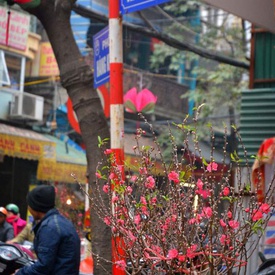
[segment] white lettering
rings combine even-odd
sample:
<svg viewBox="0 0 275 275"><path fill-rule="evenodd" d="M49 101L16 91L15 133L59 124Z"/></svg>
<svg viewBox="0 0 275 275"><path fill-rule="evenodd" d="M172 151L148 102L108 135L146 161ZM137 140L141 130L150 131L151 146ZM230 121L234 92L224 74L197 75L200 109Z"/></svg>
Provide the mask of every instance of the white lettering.
<svg viewBox="0 0 275 275"><path fill-rule="evenodd" d="M102 43L102 48L104 51L104 49L109 47L109 38L107 38L103 40Z"/></svg>
<svg viewBox="0 0 275 275"><path fill-rule="evenodd" d="M96 64L97 72L97 76L100 77L100 76L105 74L107 71L106 56L104 56L104 57L98 60Z"/></svg>

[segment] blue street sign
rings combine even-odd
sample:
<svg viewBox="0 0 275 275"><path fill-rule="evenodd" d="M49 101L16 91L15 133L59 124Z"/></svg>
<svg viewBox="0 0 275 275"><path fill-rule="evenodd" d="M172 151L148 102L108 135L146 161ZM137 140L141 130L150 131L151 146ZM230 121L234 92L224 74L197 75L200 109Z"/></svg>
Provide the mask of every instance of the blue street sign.
<svg viewBox="0 0 275 275"><path fill-rule="evenodd" d="M109 53L109 27L107 26L99 32L93 36L94 61L94 88L96 88L100 86L109 81L110 77Z"/></svg>
<svg viewBox="0 0 275 275"><path fill-rule="evenodd" d="M164 3L169 1L171 0L120 0L120 10L121 14L124 14L141 10L146 8Z"/></svg>

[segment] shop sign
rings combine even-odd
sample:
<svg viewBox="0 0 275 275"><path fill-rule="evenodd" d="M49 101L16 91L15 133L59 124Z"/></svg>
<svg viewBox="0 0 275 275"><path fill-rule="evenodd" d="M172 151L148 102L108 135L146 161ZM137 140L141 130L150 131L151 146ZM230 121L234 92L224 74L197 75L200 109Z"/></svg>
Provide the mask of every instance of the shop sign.
<svg viewBox="0 0 275 275"><path fill-rule="evenodd" d="M83 183L87 183L86 174L87 169L86 165L80 165L68 163L64 163L51 161L41 160L38 165L37 174L37 178L38 180L47 181L54 181L70 183L75 183L75 179L71 175L74 174L78 182Z"/></svg>
<svg viewBox="0 0 275 275"><path fill-rule="evenodd" d="M109 81L110 77L110 73L109 54L109 26L107 26L99 32L93 36L94 61L94 88L96 88L104 84Z"/></svg>
<svg viewBox="0 0 275 275"><path fill-rule="evenodd" d="M43 141L28 139L23 137L15 136L4 134L0 134L0 155L7 155L13 157L23 158L27 159L38 160L42 158L55 159L55 143Z"/></svg>
<svg viewBox="0 0 275 275"><path fill-rule="evenodd" d="M4 45L20 50L25 51L27 47L28 35L30 24L30 17L29 15L12 10L9 10L4 7L0 6L0 44ZM8 10L11 13L8 16Z"/></svg>
<svg viewBox="0 0 275 275"><path fill-rule="evenodd" d="M58 76L59 74L59 70L55 56L51 45L50 42L42 42L40 46L40 61L39 76Z"/></svg>

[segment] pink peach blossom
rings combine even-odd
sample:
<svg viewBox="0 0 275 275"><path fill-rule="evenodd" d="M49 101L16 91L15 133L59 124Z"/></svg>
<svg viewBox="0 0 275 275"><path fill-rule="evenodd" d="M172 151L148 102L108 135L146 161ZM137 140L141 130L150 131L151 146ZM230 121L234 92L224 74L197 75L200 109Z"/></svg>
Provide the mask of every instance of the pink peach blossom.
<svg viewBox="0 0 275 275"><path fill-rule="evenodd" d="M178 254L178 250L176 249L172 249L168 251L168 258L171 259L177 258Z"/></svg>
<svg viewBox="0 0 275 275"><path fill-rule="evenodd" d="M128 231L126 232L128 236L132 242L135 242L136 240L137 239L131 231Z"/></svg>
<svg viewBox="0 0 275 275"><path fill-rule="evenodd" d="M118 225L124 225L125 221L124 223L124 220L120 219L116 219L118 220L116 221Z"/></svg>
<svg viewBox="0 0 275 275"><path fill-rule="evenodd" d="M218 165L216 162L211 162L213 163L209 163L207 166L207 170L208 172L217 171Z"/></svg>
<svg viewBox="0 0 275 275"><path fill-rule="evenodd" d="M171 216L171 220L174 224L177 220L177 215L174 215L174 214Z"/></svg>
<svg viewBox="0 0 275 275"><path fill-rule="evenodd" d="M122 173L124 168L124 166L122 165L117 165L117 167L118 171Z"/></svg>
<svg viewBox="0 0 275 275"><path fill-rule="evenodd" d="M151 200L151 204L154 205L156 205L157 201L157 198L155 197L154 196Z"/></svg>
<svg viewBox="0 0 275 275"><path fill-rule="evenodd" d="M209 190L199 189L200 190L196 190L196 194L197 194L204 198L204 199L208 199L206 198L210 197L211 194Z"/></svg>
<svg viewBox="0 0 275 275"><path fill-rule="evenodd" d="M137 225L140 223L141 219L140 215L138 214L139 215L135 215L134 219L134 223Z"/></svg>
<svg viewBox="0 0 275 275"><path fill-rule="evenodd" d="M223 190L223 194L224 196L228 196L230 193L230 189L227 187L226 186Z"/></svg>
<svg viewBox="0 0 275 275"><path fill-rule="evenodd" d="M115 264L117 268L123 271L125 270L126 266L126 262L123 260L118 260L120 261L116 261Z"/></svg>
<svg viewBox="0 0 275 275"><path fill-rule="evenodd" d="M212 207L203 207L203 214L208 218L210 218L212 216L213 212L211 208Z"/></svg>
<svg viewBox="0 0 275 275"><path fill-rule="evenodd" d="M220 219L220 224L222 227L226 227L226 223L222 220L224 219Z"/></svg>
<svg viewBox="0 0 275 275"><path fill-rule="evenodd" d="M184 255L180 255L179 254L178 259L180 262L185 262L186 258L186 256Z"/></svg>
<svg viewBox="0 0 275 275"><path fill-rule="evenodd" d="M198 179L197 184L196 184L198 189L202 189L204 185L204 184L201 179Z"/></svg>
<svg viewBox="0 0 275 275"><path fill-rule="evenodd" d="M143 196L140 197L140 201L143 205L147 205L147 202L145 197Z"/></svg>
<svg viewBox="0 0 275 275"><path fill-rule="evenodd" d="M197 245L192 245L191 247L187 249L187 257L191 259L195 257L196 256L195 251L197 249Z"/></svg>
<svg viewBox="0 0 275 275"><path fill-rule="evenodd" d="M137 176L135 175L133 175L130 180L131 182L135 182L137 180Z"/></svg>
<svg viewBox="0 0 275 275"><path fill-rule="evenodd" d="M263 217L263 213L262 212L258 210L254 210L252 216L252 221L254 221L254 222L259 220Z"/></svg>
<svg viewBox="0 0 275 275"><path fill-rule="evenodd" d="M105 184L103 187L103 192L108 193L109 191L109 185Z"/></svg>
<svg viewBox="0 0 275 275"><path fill-rule="evenodd" d="M192 219L189 219L188 223L190 224L194 224L198 221L194 218L190 218Z"/></svg>
<svg viewBox="0 0 275 275"><path fill-rule="evenodd" d="M131 186L127 186L126 190L128 194L131 194L133 190Z"/></svg>
<svg viewBox="0 0 275 275"><path fill-rule="evenodd" d="M109 176L109 180L110 178L111 180L115 178L116 174L115 176L115 173L111 172Z"/></svg>
<svg viewBox="0 0 275 275"><path fill-rule="evenodd" d="M111 225L111 221L110 217L104 217L104 223L109 226Z"/></svg>
<svg viewBox="0 0 275 275"><path fill-rule="evenodd" d="M101 174L97 172L95 174L98 179L102 178Z"/></svg>
<svg viewBox="0 0 275 275"><path fill-rule="evenodd" d="M177 184L178 182L179 184L179 174L177 172L173 171L172 171L168 174L168 179L171 181L175 181L173 182Z"/></svg>
<svg viewBox="0 0 275 275"><path fill-rule="evenodd" d="M232 220L228 222L229 226L234 229L237 229L239 226L239 222L235 220Z"/></svg>
<svg viewBox="0 0 275 275"><path fill-rule="evenodd" d="M270 205L266 203L262 203L264 204L261 204L260 209L263 213L268 214L270 211Z"/></svg>
<svg viewBox="0 0 275 275"><path fill-rule="evenodd" d="M112 203L114 203L118 202L119 198L117 196L113 196L115 197L112 197Z"/></svg>
<svg viewBox="0 0 275 275"><path fill-rule="evenodd" d="M153 189L155 186L155 179L151 176L147 177L147 178L145 182L145 187L149 189Z"/></svg>
<svg viewBox="0 0 275 275"><path fill-rule="evenodd" d="M230 242L230 241L227 236L223 234L222 236L221 234L220 241L222 245L229 244Z"/></svg>
<svg viewBox="0 0 275 275"><path fill-rule="evenodd" d="M104 152L105 155L108 155L112 153L112 150L110 149L106 149Z"/></svg>
<svg viewBox="0 0 275 275"><path fill-rule="evenodd" d="M146 175L147 174L147 170L146 167L140 167L139 169L139 173L143 175Z"/></svg>

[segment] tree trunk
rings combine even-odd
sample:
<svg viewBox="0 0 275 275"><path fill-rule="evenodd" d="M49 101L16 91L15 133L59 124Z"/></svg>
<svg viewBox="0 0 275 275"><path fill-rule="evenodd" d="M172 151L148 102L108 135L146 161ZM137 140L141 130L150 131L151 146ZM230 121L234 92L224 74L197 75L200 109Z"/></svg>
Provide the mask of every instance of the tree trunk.
<svg viewBox="0 0 275 275"><path fill-rule="evenodd" d="M93 87L93 74L92 70L85 62L78 48L72 33L70 22L70 17L73 3L68 0L42 0L41 4L36 8L27 11L38 17L46 31L54 52L60 71L60 76L62 85L67 91L69 96L72 101L74 110L77 116L80 126L82 137L86 147L88 167L87 175L88 175L90 190L92 191L95 184L95 174L98 163L101 159L101 153L98 147L98 135L102 138L107 138L110 136L108 124L104 115L100 100L96 91ZM97 216L95 212L91 210L91 218L92 248L93 254L99 255L98 259L94 258L94 275L111 274L112 265L111 264L111 231ZM96 192L91 192L91 197ZM108 262L101 260L106 258ZM105 204L109 203L106 198Z"/></svg>

